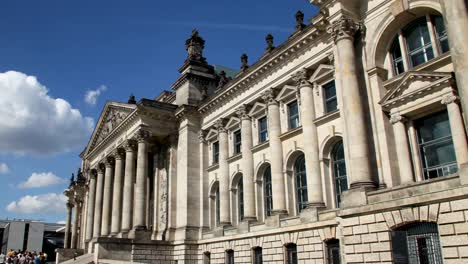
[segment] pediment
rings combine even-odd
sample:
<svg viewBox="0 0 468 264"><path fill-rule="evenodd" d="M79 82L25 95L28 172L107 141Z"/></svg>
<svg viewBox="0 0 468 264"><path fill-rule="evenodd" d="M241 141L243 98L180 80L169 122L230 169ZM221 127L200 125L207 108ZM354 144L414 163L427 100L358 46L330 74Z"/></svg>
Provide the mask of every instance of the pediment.
<svg viewBox="0 0 468 264"><path fill-rule="evenodd" d="M218 133L217 130L213 129L210 129L208 133L207 134L205 139L208 141L212 141L213 139L217 137Z"/></svg>
<svg viewBox="0 0 468 264"><path fill-rule="evenodd" d="M284 101L296 95L297 90L296 86L289 85L285 85L281 90L279 94L277 95L276 100L279 101Z"/></svg>
<svg viewBox="0 0 468 264"><path fill-rule="evenodd" d="M410 99L421 97L429 93L434 93L432 92L438 91L446 87L447 83L449 85L453 80L452 74L445 72L418 72L410 71L405 74L402 78L392 85L390 89L380 102L383 106L387 108L391 105L395 105L398 102L404 102Z"/></svg>
<svg viewBox="0 0 468 264"><path fill-rule="evenodd" d="M260 102L256 102L252 107L248 114L249 116L253 117L257 117L263 115L265 113L266 105L266 104Z"/></svg>
<svg viewBox="0 0 468 264"><path fill-rule="evenodd" d="M334 66L331 65L321 64L315 71L310 78L309 81L313 83L313 82L317 82L324 78L331 76L334 74Z"/></svg>
<svg viewBox="0 0 468 264"><path fill-rule="evenodd" d="M136 108L136 105L132 104L119 103L115 102L107 102L102 111L97 124L94 130L90 140L88 144L86 152L88 152L92 150L111 134L111 132L115 130Z"/></svg>
<svg viewBox="0 0 468 264"><path fill-rule="evenodd" d="M228 130L232 130L236 128L240 123L240 119L237 117L234 116L230 118L226 125L226 127Z"/></svg>

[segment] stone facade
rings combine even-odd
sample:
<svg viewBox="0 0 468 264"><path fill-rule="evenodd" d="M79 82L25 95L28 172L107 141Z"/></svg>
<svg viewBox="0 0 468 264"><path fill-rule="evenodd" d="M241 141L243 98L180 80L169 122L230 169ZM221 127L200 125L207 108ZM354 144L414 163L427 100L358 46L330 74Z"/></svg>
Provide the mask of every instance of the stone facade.
<svg viewBox="0 0 468 264"><path fill-rule="evenodd" d="M180 76L172 86L172 92L164 91L154 99L130 99L128 103L110 102L106 104L91 139L81 155L84 182L72 183L66 193L70 199L66 247L81 249L94 256L94 262L190 263L424 263L468 263L468 148L467 139L468 83L467 78L468 34L459 28L468 28L467 1L409 0L310 0L321 10L306 23L302 12L296 13L296 25L287 41L275 47L271 34L266 37L267 45L264 56L249 66L247 54L242 54L240 72L230 77L214 68L203 55L205 41L195 29L186 42L187 58L179 70Z"/></svg>

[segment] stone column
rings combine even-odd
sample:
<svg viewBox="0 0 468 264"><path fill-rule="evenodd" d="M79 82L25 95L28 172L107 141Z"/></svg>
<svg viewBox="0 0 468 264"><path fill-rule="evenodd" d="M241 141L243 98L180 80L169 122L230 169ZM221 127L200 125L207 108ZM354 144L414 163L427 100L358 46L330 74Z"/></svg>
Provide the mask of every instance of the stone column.
<svg viewBox="0 0 468 264"><path fill-rule="evenodd" d="M89 183L87 207L86 226L86 233L85 237L86 241L90 241L92 239L93 235L94 214L96 190L96 171L92 170L89 175L90 175Z"/></svg>
<svg viewBox="0 0 468 264"><path fill-rule="evenodd" d="M443 97L441 103L446 105L448 113L451 131L458 167L461 169L463 165L468 163L468 148L467 139L466 135L462 116L460 112L460 109L457 103L458 97L453 95L448 95Z"/></svg>
<svg viewBox="0 0 468 264"><path fill-rule="evenodd" d="M225 129L223 120L218 120L215 126L218 130L219 150L219 165L220 177L219 181L220 187L220 225L231 225L230 204L229 181L229 168L227 158L228 160L228 137L226 127Z"/></svg>
<svg viewBox="0 0 468 264"><path fill-rule="evenodd" d="M262 97L267 104L268 118L269 145L271 161L272 190L273 196L273 214L278 215L282 215L287 214L285 191L285 184L283 170L283 152L282 143L280 139L281 130L280 121L280 112L278 102L275 100L274 91L270 89L265 92Z"/></svg>
<svg viewBox="0 0 468 264"><path fill-rule="evenodd" d="M414 182L413 169L411 161L411 155L409 149L409 145L408 136L404 122L405 122L405 118L397 113L392 114L390 121L393 125L394 134L397 154L398 163L400 178L400 184L405 184Z"/></svg>
<svg viewBox="0 0 468 264"><path fill-rule="evenodd" d="M71 248L73 249L77 249L78 239L78 228L80 221L81 217L82 201L76 200L75 199L74 214L74 219L72 231L71 242Z"/></svg>
<svg viewBox="0 0 468 264"><path fill-rule="evenodd" d="M319 148L317 129L314 120L316 117L314 100L313 85L308 80L306 71L304 68L292 77L297 83L300 94L300 105L301 117L303 132L303 140L307 178L308 200L308 208L325 207L322 188L322 180L320 171Z"/></svg>
<svg viewBox="0 0 468 264"><path fill-rule="evenodd" d="M133 198L134 188L133 184L135 176L135 152L136 146L134 141L130 140L125 142L124 146L126 154L125 165L124 185L123 190L122 213L122 232L128 232L132 227L133 205Z"/></svg>
<svg viewBox="0 0 468 264"><path fill-rule="evenodd" d="M254 169L253 154L251 150L253 146L252 129L252 123L251 119L247 114L247 110L245 104L237 109L237 114L241 120L241 138L242 164L241 162L243 178L244 210L244 221L252 221L256 220L255 201L254 178Z"/></svg>
<svg viewBox="0 0 468 264"><path fill-rule="evenodd" d="M93 237L96 238L100 236L101 232L102 210L103 195L104 175L104 169L102 166L98 166L97 171L97 179L96 192L96 196L94 209L94 220L93 233Z"/></svg>
<svg viewBox="0 0 468 264"><path fill-rule="evenodd" d="M123 165L123 154L120 150L116 150L113 154L115 161L114 183L113 188L112 212L111 231L111 235L115 236L119 233L121 229L122 195L122 187Z"/></svg>
<svg viewBox="0 0 468 264"><path fill-rule="evenodd" d="M64 243L64 248L70 248L70 233L71 227L72 213L73 203L70 201L68 201L66 205L67 209L67 215L65 232ZM68 191L69 193L69 190L65 191L67 192Z"/></svg>
<svg viewBox="0 0 468 264"><path fill-rule="evenodd" d="M468 4L466 0L446 0L444 1L438 1L442 4L445 23L448 35L448 40L450 47L451 57L456 77L458 92L461 98L460 100L463 112L465 117L464 120L468 120L468 44L468 34L466 34L466 30L468 27ZM465 122L465 131L468 126Z"/></svg>
<svg viewBox="0 0 468 264"><path fill-rule="evenodd" d="M147 230L146 221L146 213L145 209L146 195L146 185L148 165L148 144L149 132L144 130L140 130L137 135L138 146L137 163L136 175L135 194L135 212L134 210L135 218L135 222L132 227L136 230Z"/></svg>
<svg viewBox="0 0 468 264"><path fill-rule="evenodd" d="M354 43L354 35L361 27L351 19L346 17L342 17L331 26L330 30L336 46L337 54L336 72L337 76L340 81L341 97L342 105L343 109L340 111L343 116L342 120L344 122L346 134L344 138L344 142L349 154L349 160L346 161L351 189L363 187L375 187L375 183L372 179L370 164L369 162L370 158L368 146L368 138L366 128L367 121L366 121L363 107L365 103L361 97L360 85L358 81L355 50Z"/></svg>
<svg viewBox="0 0 468 264"><path fill-rule="evenodd" d="M105 172L104 185L103 198L102 219L101 236L108 236L110 233L110 214L111 212L113 191L112 188L112 181L114 170L114 161L112 158L108 158L105 162Z"/></svg>

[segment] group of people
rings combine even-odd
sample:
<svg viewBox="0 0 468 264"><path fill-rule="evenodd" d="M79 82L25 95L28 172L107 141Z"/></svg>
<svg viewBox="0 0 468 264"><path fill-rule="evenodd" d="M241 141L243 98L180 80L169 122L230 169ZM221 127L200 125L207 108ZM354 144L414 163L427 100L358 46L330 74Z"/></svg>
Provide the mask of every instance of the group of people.
<svg viewBox="0 0 468 264"><path fill-rule="evenodd" d="M43 252L35 253L37 252L21 251L22 250L15 251L11 249L9 250L5 256L4 252L0 253L0 264L45 264L47 260L47 254Z"/></svg>

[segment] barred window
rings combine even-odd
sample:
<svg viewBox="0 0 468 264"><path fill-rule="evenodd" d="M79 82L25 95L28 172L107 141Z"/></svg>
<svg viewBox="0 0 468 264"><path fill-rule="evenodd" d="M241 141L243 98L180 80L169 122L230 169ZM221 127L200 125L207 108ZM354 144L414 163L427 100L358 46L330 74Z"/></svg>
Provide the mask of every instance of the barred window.
<svg viewBox="0 0 468 264"><path fill-rule="evenodd" d="M340 250L340 246L339 241L340 240L334 239L327 241L326 245L327 251L327 263L330 264L341 264Z"/></svg>
<svg viewBox="0 0 468 264"><path fill-rule="evenodd" d="M257 247L253 248L253 263L256 264L261 264L263 263L262 248L260 247Z"/></svg>
<svg viewBox="0 0 468 264"><path fill-rule="evenodd" d="M294 172L296 181L296 187L297 201L299 213L302 210L307 207L308 200L306 172L305 162L305 158L303 154L297 158L295 162L294 168Z"/></svg>
<svg viewBox="0 0 468 264"><path fill-rule="evenodd" d="M226 253L226 264L232 264L236 263L234 261L234 250L227 250Z"/></svg>
<svg viewBox="0 0 468 264"><path fill-rule="evenodd" d="M335 192L336 208L340 207L342 199L342 193L348 189L348 185L345 159L343 145L343 141L339 141L341 142L336 143L332 151L333 178L334 182Z"/></svg>
<svg viewBox="0 0 468 264"><path fill-rule="evenodd" d="M271 216L272 214L273 206L272 187L271 171L271 167L269 165L265 170L263 177L263 181L264 195L265 212L266 216Z"/></svg>
<svg viewBox="0 0 468 264"><path fill-rule="evenodd" d="M293 243L286 245L286 264L297 264L297 248L296 244L291 244Z"/></svg>

